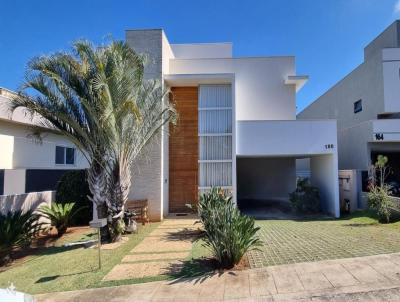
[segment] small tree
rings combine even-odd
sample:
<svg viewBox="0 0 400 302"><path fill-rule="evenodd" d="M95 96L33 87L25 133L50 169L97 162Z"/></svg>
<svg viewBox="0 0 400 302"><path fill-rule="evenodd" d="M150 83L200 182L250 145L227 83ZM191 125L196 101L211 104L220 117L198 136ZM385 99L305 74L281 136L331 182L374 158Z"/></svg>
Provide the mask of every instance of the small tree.
<svg viewBox="0 0 400 302"><path fill-rule="evenodd" d="M390 186L384 183L389 173L389 168L387 167L388 159L387 157L382 155L378 155L377 160L370 168L369 174L370 174L368 198L368 203L370 208L376 211L381 222L390 223L390 218L392 213L393 203L390 192Z"/></svg>

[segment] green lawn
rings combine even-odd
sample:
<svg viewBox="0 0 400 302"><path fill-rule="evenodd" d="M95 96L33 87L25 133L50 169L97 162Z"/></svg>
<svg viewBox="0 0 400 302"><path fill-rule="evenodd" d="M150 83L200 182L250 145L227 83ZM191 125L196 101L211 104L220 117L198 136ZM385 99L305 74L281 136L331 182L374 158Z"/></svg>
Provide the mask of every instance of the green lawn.
<svg viewBox="0 0 400 302"><path fill-rule="evenodd" d="M71 248L67 248L60 246L50 247L45 249L36 255L30 256L24 262L17 265L13 265L10 269L0 273L0 288L7 287L10 281L14 284L18 290L33 294L57 291L64 291L89 288L93 287L117 285L119 283L109 282L101 282L101 280L109 270L121 261L122 257L126 254L146 236L160 224L154 223L141 228L138 234L130 235L130 240L117 249L102 251L102 269L98 269L98 249ZM97 238L87 234L86 236L79 235L79 238L68 238L68 241L82 240L90 238ZM62 240L56 243L59 244L65 243L66 240ZM144 280L135 280L138 282Z"/></svg>
<svg viewBox="0 0 400 302"><path fill-rule="evenodd" d="M387 253L400 252L400 222L388 224L379 224L377 218L370 212L365 211L352 214L339 219L331 219L327 218L304 220L271 220L257 221L257 225L261 227L259 234L263 242L263 246L258 250L249 253L249 260L251 267L256 267L323 260L356 257Z"/></svg>
<svg viewBox="0 0 400 302"><path fill-rule="evenodd" d="M249 262L252 267L259 267L282 264L362 256L385 253L400 252L400 222L385 225L379 224L376 218L368 212L358 212L349 216L338 219L330 219L326 218L305 220L265 220L255 222L261 228L259 235L263 241L262 248L249 252ZM183 269L178 275L166 275L137 279L131 279L120 281L101 281L106 274L127 254L152 231L161 224L153 223L141 228L139 234L130 235L130 240L117 249L102 251L102 269L98 270L97 249L67 248L60 246L66 242L96 238L94 234L90 233L64 237L57 242L57 246L44 249L39 254L27 257L23 263L14 264L7 270L0 273L0 288L4 288L12 281L17 289L31 294L92 288L170 279L178 277L185 277L198 276L211 271L212 267L210 261L205 260L211 255L199 239L193 244L191 253L185 261Z"/></svg>

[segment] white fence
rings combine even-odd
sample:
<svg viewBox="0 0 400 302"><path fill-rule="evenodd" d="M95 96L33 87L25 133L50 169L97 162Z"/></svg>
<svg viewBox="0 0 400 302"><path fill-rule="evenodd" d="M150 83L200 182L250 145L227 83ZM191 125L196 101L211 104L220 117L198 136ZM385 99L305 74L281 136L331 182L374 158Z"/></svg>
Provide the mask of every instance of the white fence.
<svg viewBox="0 0 400 302"><path fill-rule="evenodd" d="M0 195L0 213L7 214L9 211L14 212L20 210L23 212L30 210L34 211L40 206L45 204L50 205L53 200L54 202L55 196L55 191L45 191L41 192L35 192L22 194L6 195Z"/></svg>

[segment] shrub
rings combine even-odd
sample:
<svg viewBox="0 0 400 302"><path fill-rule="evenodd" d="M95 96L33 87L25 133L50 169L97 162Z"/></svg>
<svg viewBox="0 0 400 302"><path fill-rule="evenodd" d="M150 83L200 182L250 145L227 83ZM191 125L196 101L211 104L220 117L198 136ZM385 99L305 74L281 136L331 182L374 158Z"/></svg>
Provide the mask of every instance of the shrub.
<svg viewBox="0 0 400 302"><path fill-rule="evenodd" d="M260 239L255 235L260 227L255 227L253 219L240 213L236 206L221 188L212 188L211 191L200 196L199 209L200 218L205 230L205 235L204 239L206 247L210 249L220 266L226 268L232 267L239 262L245 253L250 250L261 244Z"/></svg>
<svg viewBox="0 0 400 302"><path fill-rule="evenodd" d="M320 196L318 188L314 187L309 184L308 179L299 179L297 183L297 187L295 191L289 194L289 199L291 203L292 207L296 212L305 213L316 213L320 212Z"/></svg>
<svg viewBox="0 0 400 302"><path fill-rule="evenodd" d="M25 214L20 211L13 212L15 213L9 212L6 215L0 214L0 264L7 261L10 257L10 254L14 248L19 248L29 246L33 238L40 232L42 225L38 221L38 216L32 213L32 211L27 211Z"/></svg>
<svg viewBox="0 0 400 302"><path fill-rule="evenodd" d="M71 225L88 225L90 220L92 219L92 209L91 202L88 198L91 194L88 185L86 177L86 170L73 170L65 173L60 180L57 187L56 194L56 198L57 202L64 204L65 203L74 202L78 207L83 209L73 217L71 221L70 220Z"/></svg>
<svg viewBox="0 0 400 302"><path fill-rule="evenodd" d="M67 203L63 204L54 202L51 206L45 205L39 208L37 212L44 217L50 220L52 226L56 228L58 233L58 237L61 237L66 231L70 223L71 218L83 208L79 208L76 210L74 210L75 203Z"/></svg>
<svg viewBox="0 0 400 302"><path fill-rule="evenodd" d="M377 212L379 219L379 221L385 223L389 223L392 214L392 210L394 205L392 199L390 195L390 187L386 185L380 186L371 186L369 191L367 194L369 207Z"/></svg>

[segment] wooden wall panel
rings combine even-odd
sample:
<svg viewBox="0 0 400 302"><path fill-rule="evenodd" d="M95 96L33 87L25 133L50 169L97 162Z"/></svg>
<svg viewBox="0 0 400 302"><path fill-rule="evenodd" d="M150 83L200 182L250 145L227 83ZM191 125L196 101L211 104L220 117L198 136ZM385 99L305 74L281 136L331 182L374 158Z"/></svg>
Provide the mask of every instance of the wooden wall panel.
<svg viewBox="0 0 400 302"><path fill-rule="evenodd" d="M171 89L171 96L179 116L177 126L170 125L169 150L169 212L173 213L184 212L188 212L189 209L184 204L196 202L198 198L198 87L175 87Z"/></svg>

